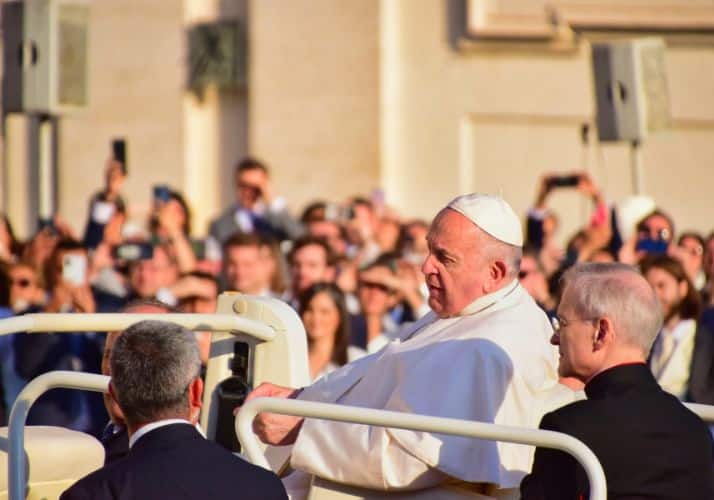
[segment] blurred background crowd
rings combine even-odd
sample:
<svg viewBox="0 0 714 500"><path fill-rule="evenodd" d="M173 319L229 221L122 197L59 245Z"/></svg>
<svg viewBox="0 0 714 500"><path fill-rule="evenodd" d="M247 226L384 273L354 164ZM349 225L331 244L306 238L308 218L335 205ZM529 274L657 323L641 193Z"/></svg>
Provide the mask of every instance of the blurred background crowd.
<svg viewBox="0 0 714 500"><path fill-rule="evenodd" d="M286 198L272 190L269 167L256 158L245 158L236 165L234 175L235 201L211 222L205 239L194 238L190 209L182 193L166 185L153 186L153 209L144 224L131 217L130 193L122 191L127 172L119 161L107 161L104 186L89 198L84 234L75 234L60 214L42 222L40 230L25 242L14 238L11 221L3 216L0 228L0 314L4 317L40 312L117 312L138 301L159 301L181 312L214 313L219 292L228 291L279 298L292 306L301 315L307 334L310 376L316 378L345 363L381 348L402 325L415 320L428 311L427 292L420 269L427 252L428 221L397 213L386 204L381 191L344 200L316 199L298 212L289 212ZM704 235L678 227L666 210L647 197L636 197L614 206L586 172L544 175L536 190L533 206L524 216L526 239L519 280L542 308L553 317L557 306L559 277L576 262L619 261L638 266L657 293L665 313L666 323L653 349L649 365L664 388L684 400L714 403L714 385L709 382L714 352L710 331L714 330L714 234ZM61 368L99 373L105 334L97 333L36 335L23 333L0 337L0 355L4 416L26 382L45 372ZM31 410L30 424L54 424L98 434L108 419L100 395L56 390L45 395ZM559 233L559 215L548 206L552 193L571 189L592 202L588 222L566 240ZM207 359L211 336L198 333L203 359Z"/></svg>

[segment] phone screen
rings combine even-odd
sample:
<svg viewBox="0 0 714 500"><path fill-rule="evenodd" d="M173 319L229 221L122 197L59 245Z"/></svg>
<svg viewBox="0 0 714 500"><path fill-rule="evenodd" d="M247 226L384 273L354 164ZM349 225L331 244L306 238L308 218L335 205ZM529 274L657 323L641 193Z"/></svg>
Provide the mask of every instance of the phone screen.
<svg viewBox="0 0 714 500"><path fill-rule="evenodd" d="M84 284L86 280L87 266L87 260L86 255L74 253L63 255L62 270L62 274L63 280L71 284L79 286Z"/></svg>

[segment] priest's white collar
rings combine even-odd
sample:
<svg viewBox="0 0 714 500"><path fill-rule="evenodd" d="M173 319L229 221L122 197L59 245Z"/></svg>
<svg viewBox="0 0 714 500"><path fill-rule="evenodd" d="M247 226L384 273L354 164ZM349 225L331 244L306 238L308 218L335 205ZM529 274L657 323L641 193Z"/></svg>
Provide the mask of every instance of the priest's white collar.
<svg viewBox="0 0 714 500"><path fill-rule="evenodd" d="M486 310L493 306L513 293L519 288L519 280L514 278L512 282L509 283L502 288L496 291L478 298L459 312L456 316L458 317L474 315Z"/></svg>

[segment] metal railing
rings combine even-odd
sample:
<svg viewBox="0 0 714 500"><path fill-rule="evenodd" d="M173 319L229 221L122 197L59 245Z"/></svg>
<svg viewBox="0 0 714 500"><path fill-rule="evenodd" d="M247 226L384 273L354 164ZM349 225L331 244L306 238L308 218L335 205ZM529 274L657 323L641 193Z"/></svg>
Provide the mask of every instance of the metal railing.
<svg viewBox="0 0 714 500"><path fill-rule="evenodd" d="M38 332L71 332L94 331L116 331L123 330L140 321L147 320L154 320L171 322L185 327L190 330L209 331L237 331L248 332L254 337L262 341L269 341L274 339L276 333L273 328L259 321L247 318L234 314L184 314L180 313L158 314L96 313L40 313L18 316L0 321L0 335L21 332L33 333Z"/></svg>
<svg viewBox="0 0 714 500"><path fill-rule="evenodd" d="M277 398L257 398L245 404L237 415L235 423L236 432L243 449L243 454L254 464L270 468L257 438L252 432L252 422L259 412L270 412L289 415L329 420L453 435L523 444L560 450L573 456L584 468L590 483L590 500L606 500L606 479L602 468L597 458L585 444L573 437L557 432L535 429L530 429L448 418L423 416L398 412Z"/></svg>
<svg viewBox="0 0 714 500"><path fill-rule="evenodd" d="M8 453L8 476L9 500L23 500L25 496L26 477L24 463L24 428L30 408L40 396L50 389L63 388L86 390L97 392L107 392L110 377L101 375L66 371L52 371L39 376L28 383L19 394L12 408L8 425L9 448Z"/></svg>
<svg viewBox="0 0 714 500"><path fill-rule="evenodd" d="M710 405L693 403L684 403L685 406L691 411L699 416L705 423L710 424L714 424L714 406Z"/></svg>

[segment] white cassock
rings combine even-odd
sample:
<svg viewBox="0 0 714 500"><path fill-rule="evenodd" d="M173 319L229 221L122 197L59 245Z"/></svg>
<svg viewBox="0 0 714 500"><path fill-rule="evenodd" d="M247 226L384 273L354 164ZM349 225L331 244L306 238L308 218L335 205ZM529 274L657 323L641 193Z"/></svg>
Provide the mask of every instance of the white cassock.
<svg viewBox="0 0 714 500"><path fill-rule="evenodd" d="M533 428L537 427L543 413L573 400L574 393L557 384L557 355L549 341L552 331L548 318L515 280L503 289L475 301L456 317L440 319L432 312L407 329L399 338L380 351L341 368L305 389L298 399L344 404L348 405ZM419 489L444 482L445 475L471 483L490 483L500 489L517 487L532 465L534 448L527 446L437 434L306 419L293 448L291 462L293 468L337 482L377 489Z"/></svg>

